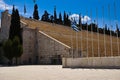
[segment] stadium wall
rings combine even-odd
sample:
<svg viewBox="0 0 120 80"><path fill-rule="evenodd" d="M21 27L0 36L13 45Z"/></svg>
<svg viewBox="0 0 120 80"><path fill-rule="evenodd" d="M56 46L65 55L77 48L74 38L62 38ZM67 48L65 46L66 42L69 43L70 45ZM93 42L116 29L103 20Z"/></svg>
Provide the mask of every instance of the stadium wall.
<svg viewBox="0 0 120 80"><path fill-rule="evenodd" d="M96 57L82 58L63 58L62 61L63 68L120 68L120 57L119 56L117 57Z"/></svg>
<svg viewBox="0 0 120 80"><path fill-rule="evenodd" d="M62 57L66 57L70 55L71 52L70 52L71 47L68 46L52 37L41 31L37 28L37 25L35 29L29 27L25 22L21 20L21 27L23 31L22 31L23 47L23 53L21 57L20 57L18 61L19 61L19 64L63 64L61 63L62 61ZM8 10L5 10L7 11L2 12L2 17L1 22L2 20L1 26L0 39L1 39L0 41L4 41L8 39L9 37L9 32L11 20L11 16L8 12Z"/></svg>

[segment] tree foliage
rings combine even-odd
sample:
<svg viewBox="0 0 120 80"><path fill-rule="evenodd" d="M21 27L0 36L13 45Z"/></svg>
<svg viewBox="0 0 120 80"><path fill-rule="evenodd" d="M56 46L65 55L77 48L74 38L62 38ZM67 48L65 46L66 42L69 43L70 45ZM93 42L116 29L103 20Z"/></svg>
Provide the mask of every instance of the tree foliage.
<svg viewBox="0 0 120 80"><path fill-rule="evenodd" d="M57 18L56 6L55 8L54 6L54 16L48 13L47 10L45 10L43 15L42 16L41 20L44 21L53 23L53 22L57 24L62 24L63 25L70 26L71 22L69 18L69 15L65 13L67 12L64 11L64 15L63 17L60 11L59 16L59 18ZM62 18L63 18L63 19L62 20Z"/></svg>
<svg viewBox="0 0 120 80"><path fill-rule="evenodd" d="M116 36L120 37L120 31L118 27L118 25L116 25L117 27L116 26L116 31L111 30L108 28L112 26L107 27L107 25L104 25L100 27L95 23L95 19L93 24L93 22L92 22L88 24L89 23L82 23L82 19L81 14L79 14L79 18L78 23L77 25L80 30L82 29L83 30L88 30L89 31L98 33L103 34L110 35L110 32L112 36ZM42 19L40 20L49 22L53 23L53 22L57 24L61 24L67 26L71 26L71 22L69 18L69 15L64 11L63 17L60 12L59 14L59 18L57 18L56 6L55 8L54 6L54 14L52 15L48 14L48 13L46 10L42 16Z"/></svg>
<svg viewBox="0 0 120 80"><path fill-rule="evenodd" d="M54 19L53 15L51 15L50 18L50 22L53 23Z"/></svg>
<svg viewBox="0 0 120 80"><path fill-rule="evenodd" d="M33 19L39 20L39 18L38 7L36 3L34 6L33 18L35 18Z"/></svg>
<svg viewBox="0 0 120 80"><path fill-rule="evenodd" d="M14 57L16 58L16 65L17 63L17 58L19 58L22 54L23 51L22 46L20 43L20 41L18 37L16 36L13 40L12 46L13 50Z"/></svg>
<svg viewBox="0 0 120 80"><path fill-rule="evenodd" d="M13 40L15 36L18 36L20 40L20 43L22 43L22 34L21 36L22 32L20 22L20 18L18 9L15 9L13 4L13 8L11 18L11 23L9 33L9 39Z"/></svg>
<svg viewBox="0 0 120 80"><path fill-rule="evenodd" d="M23 52L23 49L21 43L20 45L20 41L18 37L17 36L12 40L8 39L8 40L4 42L3 47L4 52L4 56L12 63L12 59L15 58L16 58L16 65L17 63L17 58L21 56Z"/></svg>
<svg viewBox="0 0 120 80"><path fill-rule="evenodd" d="M21 56L22 54L22 44L21 46L22 42L22 34L21 36L22 32L20 22L20 18L18 9L15 9L14 4L13 7L11 18L11 23L9 33L9 39L6 41L5 42L3 46L4 54L4 55L8 60L12 61L13 57L17 58Z"/></svg>
<svg viewBox="0 0 120 80"><path fill-rule="evenodd" d="M69 26L70 26L71 22L69 19L68 13L67 15L65 11L64 12L63 21L64 25Z"/></svg>
<svg viewBox="0 0 120 80"><path fill-rule="evenodd" d="M49 13L45 10L43 15L42 16L41 20L44 21L50 22L48 21L50 21L49 17Z"/></svg>
<svg viewBox="0 0 120 80"><path fill-rule="evenodd" d="M59 13L59 24L63 24L62 17L61 13Z"/></svg>
<svg viewBox="0 0 120 80"><path fill-rule="evenodd" d="M56 7L54 7L54 22L57 23L57 18Z"/></svg>
<svg viewBox="0 0 120 80"><path fill-rule="evenodd" d="M14 56L13 51L12 45L12 41L9 39L3 43L4 56L11 62Z"/></svg>
<svg viewBox="0 0 120 80"><path fill-rule="evenodd" d="M66 21L67 16L65 11L64 10L63 22L65 26L66 24L66 23L67 19Z"/></svg>

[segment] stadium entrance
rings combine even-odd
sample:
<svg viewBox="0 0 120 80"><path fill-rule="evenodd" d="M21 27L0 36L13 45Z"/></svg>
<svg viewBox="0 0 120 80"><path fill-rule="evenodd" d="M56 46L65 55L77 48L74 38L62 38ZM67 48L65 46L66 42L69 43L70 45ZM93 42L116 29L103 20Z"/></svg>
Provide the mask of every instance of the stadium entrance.
<svg viewBox="0 0 120 80"><path fill-rule="evenodd" d="M54 65L62 65L62 59L60 55L57 55L51 58L51 64Z"/></svg>

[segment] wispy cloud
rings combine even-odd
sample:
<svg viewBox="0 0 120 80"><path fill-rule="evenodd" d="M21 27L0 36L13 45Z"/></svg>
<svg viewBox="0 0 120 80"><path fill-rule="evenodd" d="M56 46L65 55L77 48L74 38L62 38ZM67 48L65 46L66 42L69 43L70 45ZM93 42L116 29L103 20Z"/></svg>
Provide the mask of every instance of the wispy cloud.
<svg viewBox="0 0 120 80"><path fill-rule="evenodd" d="M85 15L85 16L81 18L82 23L85 23L90 21L91 19L89 16ZM75 19L78 24L79 18L79 14L73 14L69 16L70 21L71 19L71 18Z"/></svg>
<svg viewBox="0 0 120 80"><path fill-rule="evenodd" d="M9 5L4 2L4 0L0 0L0 10L5 10L6 9L11 10L12 9L12 5Z"/></svg>

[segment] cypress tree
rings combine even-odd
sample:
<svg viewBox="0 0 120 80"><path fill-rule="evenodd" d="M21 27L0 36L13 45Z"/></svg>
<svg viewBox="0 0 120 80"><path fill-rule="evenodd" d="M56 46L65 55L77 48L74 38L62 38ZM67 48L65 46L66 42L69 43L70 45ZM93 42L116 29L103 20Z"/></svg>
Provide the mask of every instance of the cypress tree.
<svg viewBox="0 0 120 80"><path fill-rule="evenodd" d="M56 5L54 8L54 21L56 24L57 20L57 16L56 9Z"/></svg>
<svg viewBox="0 0 120 80"><path fill-rule="evenodd" d="M118 27L118 24L116 24L116 28L117 36L120 37L120 31Z"/></svg>
<svg viewBox="0 0 120 80"><path fill-rule="evenodd" d="M62 16L60 12L59 15L59 24L62 24Z"/></svg>
<svg viewBox="0 0 120 80"><path fill-rule="evenodd" d="M107 24L105 24L105 34L107 34Z"/></svg>
<svg viewBox="0 0 120 80"><path fill-rule="evenodd" d="M14 57L16 58L16 66L18 61L17 60L22 54L23 52L22 44L21 46L20 41L18 37L16 37L13 39L12 46Z"/></svg>
<svg viewBox="0 0 120 80"><path fill-rule="evenodd" d="M38 9L38 7L36 3L34 6L33 18L37 20L39 20Z"/></svg>
<svg viewBox="0 0 120 80"><path fill-rule="evenodd" d="M22 37L21 32L22 34L20 22L20 18L18 9L16 9L16 27L17 25L16 30L16 35L14 36L18 36L19 40L20 38L20 43L22 43Z"/></svg>
<svg viewBox="0 0 120 80"><path fill-rule="evenodd" d="M13 64L12 63L12 60L14 57L12 45L12 41L9 39L3 43L3 47L4 55L9 61L9 65Z"/></svg>
<svg viewBox="0 0 120 80"><path fill-rule="evenodd" d="M15 9L13 4L13 6L11 18L11 22L9 34L9 39L13 39L14 37L15 31L14 33L15 29Z"/></svg>
<svg viewBox="0 0 120 80"><path fill-rule="evenodd" d="M80 27L82 23L81 22L81 14L79 14L79 27Z"/></svg>
<svg viewBox="0 0 120 80"><path fill-rule="evenodd" d="M66 25L66 12L64 10L63 22L64 20L64 25Z"/></svg>
<svg viewBox="0 0 120 80"><path fill-rule="evenodd" d="M15 10L14 6L13 4L13 8L11 18L11 23L9 33L9 39L13 40L15 36L18 36L20 40L21 44L22 42L21 29L20 22L20 18L18 9Z"/></svg>
<svg viewBox="0 0 120 80"><path fill-rule="evenodd" d="M70 26L71 22L70 22L68 14L67 13L66 21L66 25L69 26Z"/></svg>

